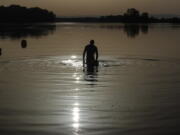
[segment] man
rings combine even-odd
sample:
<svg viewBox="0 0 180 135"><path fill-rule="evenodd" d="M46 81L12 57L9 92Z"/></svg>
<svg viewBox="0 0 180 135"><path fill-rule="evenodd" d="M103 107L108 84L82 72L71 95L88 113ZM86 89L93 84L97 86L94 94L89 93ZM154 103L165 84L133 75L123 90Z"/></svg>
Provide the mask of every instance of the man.
<svg viewBox="0 0 180 135"><path fill-rule="evenodd" d="M86 45L86 46L83 53L83 66L84 66L86 62L87 66L87 67L91 67L98 66L98 50L96 46L94 44L94 40L90 40L90 44ZM86 56L86 60L85 58Z"/></svg>

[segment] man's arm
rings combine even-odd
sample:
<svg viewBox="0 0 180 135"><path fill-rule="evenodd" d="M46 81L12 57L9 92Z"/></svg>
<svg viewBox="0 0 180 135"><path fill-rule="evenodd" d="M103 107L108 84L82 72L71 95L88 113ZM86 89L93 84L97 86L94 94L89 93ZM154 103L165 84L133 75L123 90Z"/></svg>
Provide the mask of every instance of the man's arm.
<svg viewBox="0 0 180 135"><path fill-rule="evenodd" d="M96 62L98 59L98 50L96 46L96 53L95 51L96 55Z"/></svg>
<svg viewBox="0 0 180 135"><path fill-rule="evenodd" d="M85 63L85 55L87 50L85 46L83 53L83 67Z"/></svg>

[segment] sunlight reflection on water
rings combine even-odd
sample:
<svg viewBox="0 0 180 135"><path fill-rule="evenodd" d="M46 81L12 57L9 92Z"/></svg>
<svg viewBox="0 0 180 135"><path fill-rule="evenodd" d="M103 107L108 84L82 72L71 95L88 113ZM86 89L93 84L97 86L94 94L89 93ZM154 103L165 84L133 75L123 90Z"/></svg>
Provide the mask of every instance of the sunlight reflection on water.
<svg viewBox="0 0 180 135"><path fill-rule="evenodd" d="M74 105L74 107L72 111L73 119L73 124L72 125L76 132L80 129L79 128L80 124L79 125L80 116L79 111L80 111L79 107L76 106L78 105ZM79 103L74 103L77 104Z"/></svg>
<svg viewBox="0 0 180 135"><path fill-rule="evenodd" d="M47 38L43 38L33 39L28 36L28 47L23 50L19 44L19 40L7 40L1 39L2 54L0 58L0 133L5 135L14 134L22 135L26 134L31 135L59 135L79 135L83 134L100 135L105 134L110 135L114 134L133 135L176 134L180 134L178 125L180 110L179 106L180 88L180 58L179 47L180 37L179 39L180 30L175 28L170 25L166 26L157 24L157 28L154 24L146 35L141 32L141 26L138 36L135 36L137 31L135 26L134 37L131 32L130 34L134 38L127 38L127 32L130 28L119 27L110 28L115 25L110 23L110 27L104 28L104 24L99 27L99 24L86 24L93 27L86 28L80 24L76 27L62 28L65 26L57 26L58 28L54 35ZM82 69L82 50L87 39L95 36L100 53L99 66L98 71L92 72L88 72L86 67ZM66 40L72 37L72 41ZM134 32L134 27L130 27Z"/></svg>
<svg viewBox="0 0 180 135"><path fill-rule="evenodd" d="M79 58L75 55L71 55L73 56L70 56L70 58L66 60L62 60L62 63L67 65L72 66L77 68L82 67L82 61L78 59Z"/></svg>
<svg viewBox="0 0 180 135"><path fill-rule="evenodd" d="M78 132L79 130L80 122L79 124L80 116L80 111L79 104L77 100L79 98L75 98L76 100L74 104L73 103L72 115L72 119L73 121L72 126L75 130L75 132Z"/></svg>

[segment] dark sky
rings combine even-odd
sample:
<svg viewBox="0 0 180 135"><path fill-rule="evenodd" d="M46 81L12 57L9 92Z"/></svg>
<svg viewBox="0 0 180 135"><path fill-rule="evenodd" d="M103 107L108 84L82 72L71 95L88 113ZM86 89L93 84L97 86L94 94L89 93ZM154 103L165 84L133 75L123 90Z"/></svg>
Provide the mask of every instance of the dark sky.
<svg viewBox="0 0 180 135"><path fill-rule="evenodd" d="M180 15L180 0L0 0L0 5L4 5L17 4L30 7L35 7L35 6L43 8L45 8L54 12L59 16L88 16L101 15L120 14L124 12L129 8L135 8L141 11L145 11L150 13L151 14L171 14Z"/></svg>

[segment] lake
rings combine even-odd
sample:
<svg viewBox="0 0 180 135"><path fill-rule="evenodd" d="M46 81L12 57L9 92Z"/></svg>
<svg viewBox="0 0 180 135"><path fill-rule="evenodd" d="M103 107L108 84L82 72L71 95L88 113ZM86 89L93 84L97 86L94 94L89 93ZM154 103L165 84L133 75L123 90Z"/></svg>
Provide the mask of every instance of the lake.
<svg viewBox="0 0 180 135"><path fill-rule="evenodd" d="M12 24L6 25L1 23L0 30L0 46L1 50L0 63L0 134L5 135L73 135L120 135L176 135L180 133L178 124L180 121L180 84L180 24L128 24L114 23L110 24L102 23L57 23L55 24L35 24L37 25L26 24L20 25ZM92 38L99 50L99 66L97 70L91 73L82 70L82 53L84 48ZM21 40L27 40L27 46L21 46Z"/></svg>

